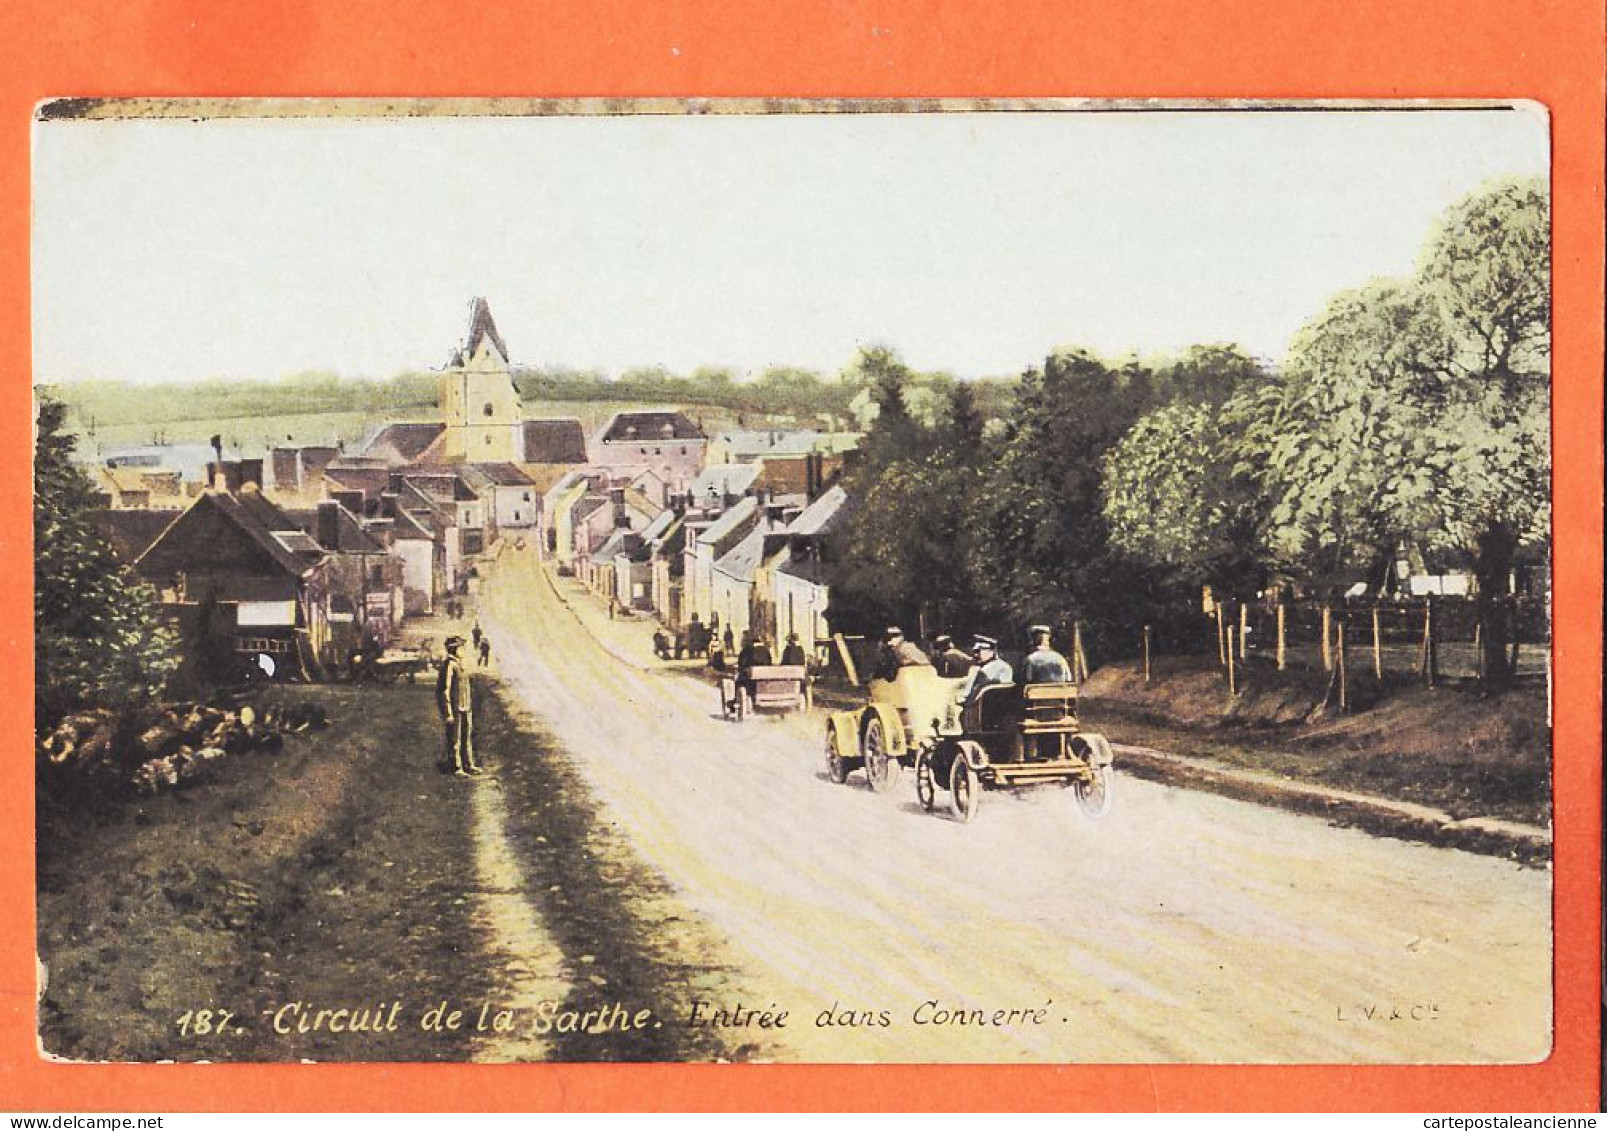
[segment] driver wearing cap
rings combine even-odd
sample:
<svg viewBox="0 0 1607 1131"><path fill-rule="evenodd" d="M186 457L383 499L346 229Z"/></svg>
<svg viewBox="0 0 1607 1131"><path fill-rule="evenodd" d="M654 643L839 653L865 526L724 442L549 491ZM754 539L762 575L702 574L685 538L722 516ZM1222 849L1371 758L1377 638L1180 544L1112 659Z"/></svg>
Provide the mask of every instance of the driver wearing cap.
<svg viewBox="0 0 1607 1131"><path fill-rule="evenodd" d="M1014 673L1010 664L998 656L996 639L980 635L975 637L973 645L973 654L977 666L973 669L971 680L964 690L963 701L968 706L985 687L1009 684L1014 683Z"/></svg>

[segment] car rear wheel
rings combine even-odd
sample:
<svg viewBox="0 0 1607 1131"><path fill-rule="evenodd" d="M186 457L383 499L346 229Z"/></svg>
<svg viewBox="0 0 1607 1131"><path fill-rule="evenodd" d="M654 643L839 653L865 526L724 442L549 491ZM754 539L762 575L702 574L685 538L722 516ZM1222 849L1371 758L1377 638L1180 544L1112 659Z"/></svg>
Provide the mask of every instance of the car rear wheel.
<svg viewBox="0 0 1607 1131"><path fill-rule="evenodd" d="M1090 768L1092 777L1088 780L1078 780L1073 787L1078 806L1086 817L1097 819L1105 815L1110 807L1113 778L1112 768L1108 765L1097 765Z"/></svg>
<svg viewBox="0 0 1607 1131"><path fill-rule="evenodd" d="M878 793L886 793L892 790L899 774L900 767L889 751L881 717L873 715L865 725L861 743L866 776L873 790Z"/></svg>

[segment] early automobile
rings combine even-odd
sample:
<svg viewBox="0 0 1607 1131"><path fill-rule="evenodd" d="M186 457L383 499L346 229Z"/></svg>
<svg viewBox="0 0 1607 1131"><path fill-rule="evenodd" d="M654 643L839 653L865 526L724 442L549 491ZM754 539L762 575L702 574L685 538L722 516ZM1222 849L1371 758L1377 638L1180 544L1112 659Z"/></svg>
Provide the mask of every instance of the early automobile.
<svg viewBox="0 0 1607 1131"><path fill-rule="evenodd" d="M982 689L963 709L957 704L967 680L941 678L931 666L902 667L894 680L871 680L867 705L857 710L834 712L826 722L826 765L832 781L843 782L859 768L875 792L890 792L904 768L914 769L917 797L928 812L935 808L939 790L948 793L948 807L956 819L968 823L976 814L984 791L1054 785L1072 789L1084 814L1094 818L1105 814L1111 801L1112 749L1104 735L1081 731L1077 716L1076 684L1001 685Z"/></svg>
<svg viewBox="0 0 1607 1131"><path fill-rule="evenodd" d="M721 705L723 717L739 721L748 714L760 710L786 712L806 709L812 701L807 667L803 665L756 665L750 669L751 686L739 688L736 675L722 675L720 682Z"/></svg>

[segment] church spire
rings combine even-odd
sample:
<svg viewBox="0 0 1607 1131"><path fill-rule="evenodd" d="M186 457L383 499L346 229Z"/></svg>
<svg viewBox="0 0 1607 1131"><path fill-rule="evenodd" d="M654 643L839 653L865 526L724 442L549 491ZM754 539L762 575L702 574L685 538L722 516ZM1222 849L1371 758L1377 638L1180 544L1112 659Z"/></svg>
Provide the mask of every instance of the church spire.
<svg viewBox="0 0 1607 1131"><path fill-rule="evenodd" d="M488 340L497 352L501 361L505 364L509 361L509 354L505 343L497 329L489 308L489 304L484 297L476 296L471 303L470 329L464 350L465 359L473 358L482 341Z"/></svg>

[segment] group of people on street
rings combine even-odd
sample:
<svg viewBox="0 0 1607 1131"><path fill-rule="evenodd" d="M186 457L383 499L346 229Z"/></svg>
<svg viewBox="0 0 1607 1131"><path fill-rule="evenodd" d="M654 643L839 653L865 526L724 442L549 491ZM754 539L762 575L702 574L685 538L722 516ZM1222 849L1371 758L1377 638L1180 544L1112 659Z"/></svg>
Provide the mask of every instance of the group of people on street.
<svg viewBox="0 0 1607 1131"><path fill-rule="evenodd" d="M718 650L722 641L719 632L719 619L716 613L706 625L701 620L699 614L693 613L686 628L675 633L673 638L661 628L653 633L654 654L660 659L707 658L711 655L711 650ZM728 625L723 638L724 651L728 654L733 650L735 640Z"/></svg>
<svg viewBox="0 0 1607 1131"><path fill-rule="evenodd" d="M966 678L967 682L961 690L959 700L962 706L969 705L985 687L1016 683L1014 668L998 654L998 640L984 635L974 636L970 655L956 647L950 634L940 634L932 640L932 659L915 643L907 639L899 626L890 624L885 631L872 678L893 681L902 667L931 666L944 678ZM1073 682L1070 664L1052 647L1050 626L1039 624L1029 628L1031 647L1022 664L1022 684Z"/></svg>

